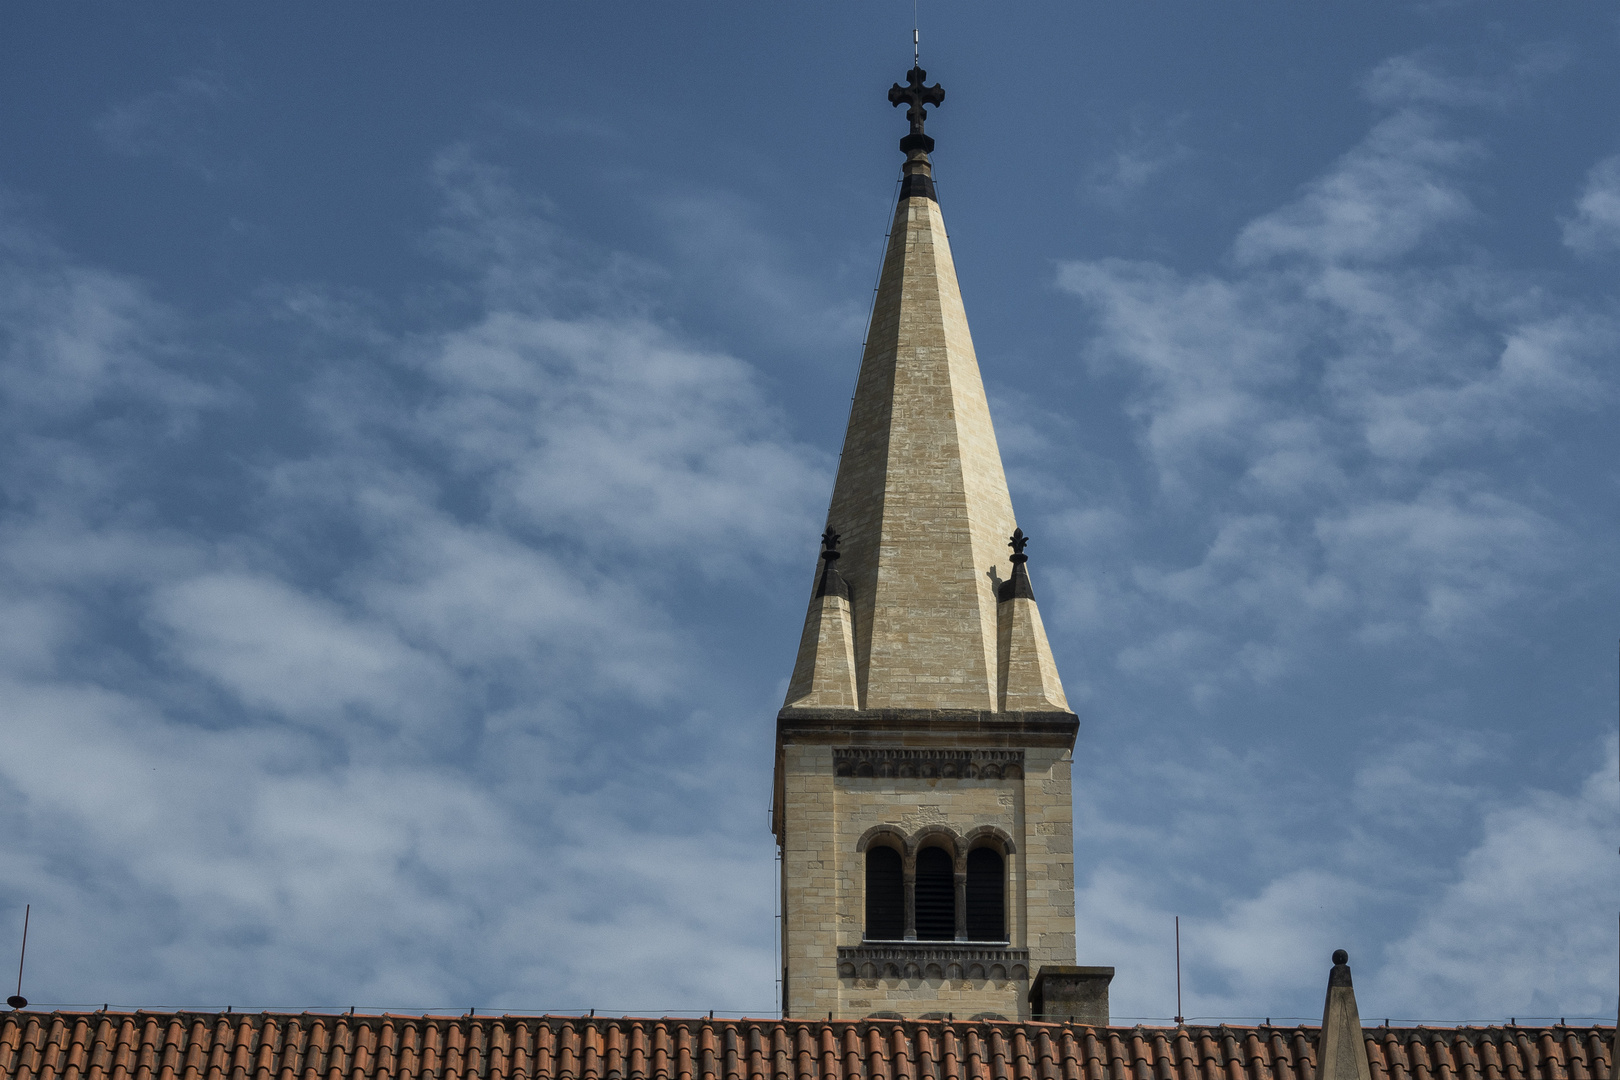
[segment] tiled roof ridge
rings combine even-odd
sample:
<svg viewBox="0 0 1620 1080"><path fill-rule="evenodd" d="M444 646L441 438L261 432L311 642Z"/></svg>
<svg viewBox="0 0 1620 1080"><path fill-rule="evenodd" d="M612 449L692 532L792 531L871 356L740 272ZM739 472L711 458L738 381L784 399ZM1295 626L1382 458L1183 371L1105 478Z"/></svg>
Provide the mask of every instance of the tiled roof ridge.
<svg viewBox="0 0 1620 1080"><path fill-rule="evenodd" d="M460 1015L154 1011L14 1013L0 1016L0 1080L1316 1080L1317 1025L1106 1026L1008 1021L867 1019L846 1021L689 1017L584 1017L576 1015ZM1372 1080L1607 1080L1614 1028L1609 1026L1525 1026L1364 1028Z"/></svg>
<svg viewBox="0 0 1620 1080"><path fill-rule="evenodd" d="M1055 1032L1168 1035L1174 1033L1320 1032L1320 1023L1246 1023L1236 1022L1092 1025L1073 1021L875 1017L848 1019L650 1015L583 1015L575 1013L494 1013L347 1012L263 1010L224 1012L212 1009L63 1009L48 1012L36 1010L0 1014L0 1027L20 1021L55 1019L182 1019L219 1022L289 1021L373 1025L400 1022L484 1026L496 1023L605 1026L654 1024L703 1027L786 1026L838 1029L899 1028L904 1030L997 1028ZM1458 1024L1362 1024L1367 1039L1400 1037L1403 1041L1465 1038L1475 1040L1506 1032L1523 1033L1614 1031L1614 1024L1581 1024L1464 1023Z"/></svg>

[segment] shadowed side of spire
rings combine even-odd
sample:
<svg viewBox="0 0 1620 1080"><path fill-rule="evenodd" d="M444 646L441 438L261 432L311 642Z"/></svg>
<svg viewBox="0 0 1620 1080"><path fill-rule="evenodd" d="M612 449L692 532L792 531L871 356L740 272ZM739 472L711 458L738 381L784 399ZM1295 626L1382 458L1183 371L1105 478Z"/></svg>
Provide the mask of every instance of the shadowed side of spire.
<svg viewBox="0 0 1620 1080"><path fill-rule="evenodd" d="M1341 949L1332 954L1334 965L1330 973L1317 1058L1317 1080L1371 1080L1366 1045L1353 988L1347 953Z"/></svg>

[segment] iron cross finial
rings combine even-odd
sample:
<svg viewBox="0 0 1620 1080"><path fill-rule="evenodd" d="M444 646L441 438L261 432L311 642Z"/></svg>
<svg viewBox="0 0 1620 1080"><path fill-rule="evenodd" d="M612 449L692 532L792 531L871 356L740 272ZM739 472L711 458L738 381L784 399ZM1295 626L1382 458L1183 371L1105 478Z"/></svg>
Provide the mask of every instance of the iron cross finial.
<svg viewBox="0 0 1620 1080"><path fill-rule="evenodd" d="M926 71L915 65L907 74L908 85L903 87L898 83L893 84L887 96L892 105L908 104L907 118L911 126L909 139L921 144L927 137L924 133L926 114L924 106L931 105L937 107L943 103L945 92L939 84L925 87Z"/></svg>

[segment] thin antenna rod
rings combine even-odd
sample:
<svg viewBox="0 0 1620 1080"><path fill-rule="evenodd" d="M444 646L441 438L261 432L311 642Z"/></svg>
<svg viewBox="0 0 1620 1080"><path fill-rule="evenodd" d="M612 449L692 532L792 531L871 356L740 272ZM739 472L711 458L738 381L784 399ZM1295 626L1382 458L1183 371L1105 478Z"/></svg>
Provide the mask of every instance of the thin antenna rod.
<svg viewBox="0 0 1620 1080"><path fill-rule="evenodd" d="M1182 1013L1182 989L1181 966L1179 931L1179 916L1175 916L1175 946L1176 968L1177 1002L1175 1021L1179 1026L1185 1022Z"/></svg>
<svg viewBox="0 0 1620 1080"><path fill-rule="evenodd" d="M918 15L918 8L919 0L914 0L914 67L920 67L920 38L919 34L920 22Z"/></svg>
<svg viewBox="0 0 1620 1080"><path fill-rule="evenodd" d="M26 998L21 995L23 969L26 953L26 941L31 905L25 905L25 918L19 962L19 969L16 995L8 998L7 1002L15 1011L26 1007L28 1003Z"/></svg>

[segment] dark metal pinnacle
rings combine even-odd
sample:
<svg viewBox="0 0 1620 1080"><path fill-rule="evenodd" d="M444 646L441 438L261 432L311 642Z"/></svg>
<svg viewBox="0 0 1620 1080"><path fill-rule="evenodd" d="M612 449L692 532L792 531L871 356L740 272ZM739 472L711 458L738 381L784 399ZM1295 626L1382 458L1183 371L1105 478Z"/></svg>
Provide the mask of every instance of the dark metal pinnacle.
<svg viewBox="0 0 1620 1080"><path fill-rule="evenodd" d="M836 568L836 563L842 555L837 549L840 535L829 526L822 535L823 549L821 553L822 573L817 585L816 594L818 598L827 595L839 596L848 599L850 595L848 585Z"/></svg>
<svg viewBox="0 0 1620 1080"><path fill-rule="evenodd" d="M1015 532L1010 539L1008 546L1012 548L1014 552L1011 560L1016 564L1026 562L1028 557L1024 553L1030 538L1019 528L1015 528Z"/></svg>
<svg viewBox="0 0 1620 1080"><path fill-rule="evenodd" d="M925 86L926 71L915 65L907 74L907 86L895 82L887 94L892 106L908 104L907 117L910 123L910 134L901 141L901 149L907 153L916 148L927 152L933 149L933 140L923 132L926 116L925 106L939 107L943 103L945 92L941 85Z"/></svg>
<svg viewBox="0 0 1620 1080"><path fill-rule="evenodd" d="M1011 576L999 586L997 593L998 602L1021 598L1033 600L1033 592L1026 565L1028 557L1024 552L1030 538L1020 528L1016 528L1008 544L1013 550L1010 560L1013 566Z"/></svg>

